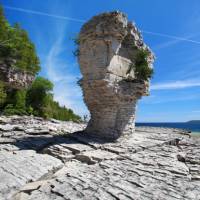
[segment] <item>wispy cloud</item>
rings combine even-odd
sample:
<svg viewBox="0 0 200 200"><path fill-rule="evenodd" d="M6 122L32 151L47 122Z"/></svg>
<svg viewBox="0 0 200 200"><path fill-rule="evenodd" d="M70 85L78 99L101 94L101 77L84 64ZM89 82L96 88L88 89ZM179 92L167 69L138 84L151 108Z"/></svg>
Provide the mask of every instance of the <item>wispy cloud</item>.
<svg viewBox="0 0 200 200"><path fill-rule="evenodd" d="M5 5L4 8L7 9L22 12L31 14L40 15L48 17L56 18L58 19L72 21L82 23L86 22L86 20L75 18L64 16L56 15L38 11L27 9L16 7L9 6ZM141 31L141 32L152 35L168 38L175 40L188 42L200 45L200 41L193 40L186 37L175 36L173 35L161 33L155 32L144 30ZM175 42L170 42L169 44L173 43L177 43Z"/></svg>
<svg viewBox="0 0 200 200"><path fill-rule="evenodd" d="M176 81L172 82L160 83L154 84L149 88L152 90L173 90L186 88L195 87L200 87L200 80L186 80L182 81Z"/></svg>
<svg viewBox="0 0 200 200"><path fill-rule="evenodd" d="M187 41L191 39L190 38L197 36L199 34L193 34L191 35L185 36L183 41L182 39L184 38L179 39L181 38L177 39L173 38L174 37L173 35L171 39L171 37L169 38L170 40L166 42L159 44L151 48L155 50L160 50L165 48L170 47L174 45L176 45L184 41L185 41L189 42ZM158 34L153 34L156 35Z"/></svg>
<svg viewBox="0 0 200 200"><path fill-rule="evenodd" d="M188 42L196 44L200 44L200 41L198 41L190 39L183 37L177 36L166 34L154 32L143 30L142 31L143 33L150 34L152 35L164 37L176 40Z"/></svg>
<svg viewBox="0 0 200 200"><path fill-rule="evenodd" d="M156 96L154 95L153 97L152 95L147 97L143 97L143 98L140 102L140 103L147 104L163 104L173 102L178 102L187 101L198 100L200 99L200 95L196 94L191 94L193 95L187 95L173 96L175 95L164 96L160 95Z"/></svg>
<svg viewBox="0 0 200 200"><path fill-rule="evenodd" d="M198 113L196 114L200 113L200 110L195 110L191 112L194 113Z"/></svg>
<svg viewBox="0 0 200 200"><path fill-rule="evenodd" d="M82 116L89 113L82 99L82 92L80 88L77 84L77 80L79 79L80 75L80 74L76 72L70 71L70 67L74 67L72 68L79 67L75 64L71 63L67 63L65 59L61 59L63 58L60 55L63 51L64 37L65 39L66 31L64 27L57 32L56 33L56 38L50 49L45 61L44 66L47 78L53 82L54 84L54 99L60 103L60 104L72 109L74 112Z"/></svg>
<svg viewBox="0 0 200 200"><path fill-rule="evenodd" d="M51 14L45 12L41 12L32 10L26 9L15 7L8 6L4 6L5 9L13 10L16 11L23 12L31 14L39 15L55 18L65 20L71 21L78 22L82 23L86 21L84 20L83 20L75 18L68 17L62 16Z"/></svg>

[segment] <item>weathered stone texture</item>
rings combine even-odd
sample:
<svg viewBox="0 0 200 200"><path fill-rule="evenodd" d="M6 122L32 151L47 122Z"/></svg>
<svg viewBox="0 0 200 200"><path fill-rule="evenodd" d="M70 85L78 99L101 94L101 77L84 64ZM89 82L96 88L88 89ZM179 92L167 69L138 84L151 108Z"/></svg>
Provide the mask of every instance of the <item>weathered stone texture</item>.
<svg viewBox="0 0 200 200"><path fill-rule="evenodd" d="M9 88L13 88L18 89L25 88L29 86L30 86L33 81L35 77L34 75L28 72L23 71L15 68L15 60L11 60L13 59L5 61L0 61L0 73L1 71L0 77L0 81L3 81Z"/></svg>
<svg viewBox="0 0 200 200"><path fill-rule="evenodd" d="M176 200L200 200L200 138L190 138L189 134L183 130L164 128L136 127L135 133L129 136L121 137L115 142L109 142L97 137L93 137L80 131L85 129L85 124L78 124L71 122L60 122L56 120L42 120L41 118L12 116L14 117L0 117L0 199L5 200L80 200L159 200L163 199Z"/></svg>
<svg viewBox="0 0 200 200"><path fill-rule="evenodd" d="M144 44L140 33L134 25L127 21L127 17L122 13L118 12L113 12L109 13L105 13L94 17L82 27L79 37L80 42L79 49L79 63L83 77L80 83L83 90L84 100L91 114L91 118L85 132L98 135L104 138L115 139L124 134L131 134L134 130L133 124L135 117L135 111L137 100L148 93L149 81L138 80L133 69L128 73L132 59L136 55L139 50L146 50L150 53L147 59L150 67L153 61L154 57L149 48Z"/></svg>

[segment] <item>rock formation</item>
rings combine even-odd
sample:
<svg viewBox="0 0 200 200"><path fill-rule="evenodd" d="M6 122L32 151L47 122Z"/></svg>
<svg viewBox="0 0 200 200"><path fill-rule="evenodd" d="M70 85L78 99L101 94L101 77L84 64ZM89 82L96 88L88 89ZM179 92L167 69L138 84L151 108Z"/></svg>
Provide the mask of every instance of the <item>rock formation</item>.
<svg viewBox="0 0 200 200"><path fill-rule="evenodd" d="M79 132L74 133L72 132L84 130L86 124L79 124L71 122L63 122L56 120L43 120L42 118L27 116L12 116L8 117L0 116L0 199L5 200L109 200L162 200L166 199L173 200L200 200L200 138L190 138L188 133L182 130L166 128L140 127L136 127L135 133L127 137L122 137L114 143L109 141L105 143L104 139L91 137L90 135Z"/></svg>
<svg viewBox="0 0 200 200"><path fill-rule="evenodd" d="M2 81L10 88L19 89L28 87L33 81L35 77L34 75L29 72L26 72L19 69L15 68L15 60L11 59L7 59L6 61L0 61L0 73L1 71L0 77L0 81Z"/></svg>
<svg viewBox="0 0 200 200"><path fill-rule="evenodd" d="M80 81L80 84L83 90L84 100L91 114L91 118L85 132L94 134L104 138L115 139L122 135L129 134L134 131L135 110L137 101L139 99L144 95L148 95L148 89L149 83L148 79L143 79L137 76L136 69L136 65L132 70L131 65L136 64L136 61L138 52L145 51L148 53L146 58L148 67L151 68L154 57L149 48L144 44L139 31L133 24L127 21L127 17L122 12L113 12L109 13L104 13L94 17L82 27L79 37L79 45L78 54L80 67L83 77Z"/></svg>

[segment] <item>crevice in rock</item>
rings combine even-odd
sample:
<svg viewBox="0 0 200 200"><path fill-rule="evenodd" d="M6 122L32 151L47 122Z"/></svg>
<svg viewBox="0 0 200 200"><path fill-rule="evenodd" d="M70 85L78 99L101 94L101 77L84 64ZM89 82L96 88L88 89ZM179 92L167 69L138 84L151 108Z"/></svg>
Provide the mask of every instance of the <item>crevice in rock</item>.
<svg viewBox="0 0 200 200"><path fill-rule="evenodd" d="M44 174L38 179L34 181L30 181L28 182L19 189L18 190L13 196L13 199L18 200L18 195L19 197L21 193L25 193L29 195L31 195L32 192L39 189L46 181L51 180L54 174L58 171L63 168L63 165L60 166L55 168L54 168L46 173L47 174Z"/></svg>
<svg viewBox="0 0 200 200"><path fill-rule="evenodd" d="M63 198L65 200L71 200L69 198L65 198L63 194L59 193L59 192L52 189L51 188L51 193L52 193Z"/></svg>
<svg viewBox="0 0 200 200"><path fill-rule="evenodd" d="M63 165L58 166L60 167L54 168L47 173L43 175L38 179L35 181L47 180L51 179L56 172L63 168Z"/></svg>

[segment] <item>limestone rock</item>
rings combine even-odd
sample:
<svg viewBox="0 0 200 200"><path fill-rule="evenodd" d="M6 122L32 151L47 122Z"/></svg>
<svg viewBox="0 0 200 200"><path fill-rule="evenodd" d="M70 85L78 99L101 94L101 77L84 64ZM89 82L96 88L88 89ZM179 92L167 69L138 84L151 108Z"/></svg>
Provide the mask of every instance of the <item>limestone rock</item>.
<svg viewBox="0 0 200 200"><path fill-rule="evenodd" d="M95 137L80 131L85 129L85 124L79 124L71 122L63 122L56 120L43 120L42 118L27 116L14 116L6 117L2 116L0 119L1 128L0 133L0 199L5 200L63 200L67 199L72 200L122 200L126 199L147 200L166 199L175 200L179 199L184 200L196 200L200 199L200 139L191 137L186 131L168 128L136 127L135 133L128 136L120 137L116 142L110 142L99 137ZM74 133L75 130L79 131Z"/></svg>
<svg viewBox="0 0 200 200"><path fill-rule="evenodd" d="M148 94L149 81L147 80L138 79L134 70L130 70L130 65L135 62L137 53L142 50L146 50L148 53L147 61L150 68L152 64L154 57L151 51L144 43L140 33L133 23L128 22L127 18L122 12L112 12L110 13L104 13L94 17L85 24L82 28L79 37L80 44L79 47L79 62L83 78L79 82L83 90L84 100L91 114L91 118L85 132L98 135L103 138L116 139L121 135L130 134L134 131L134 127L132 125L135 119L135 109L137 101L142 96Z"/></svg>
<svg viewBox="0 0 200 200"><path fill-rule="evenodd" d="M0 77L0 81L2 81L8 86L11 88L18 89L25 88L29 86L30 86L33 81L35 77L34 75L28 72L23 71L15 68L14 65L15 65L15 61L13 60L7 60L6 62L0 61L0 73L1 71Z"/></svg>

